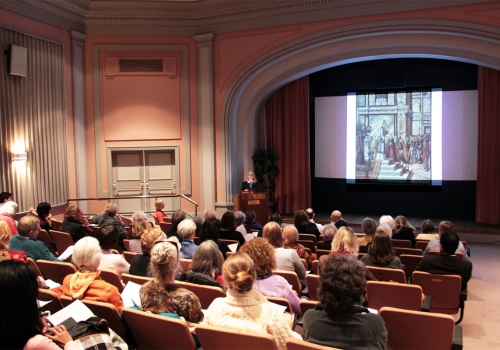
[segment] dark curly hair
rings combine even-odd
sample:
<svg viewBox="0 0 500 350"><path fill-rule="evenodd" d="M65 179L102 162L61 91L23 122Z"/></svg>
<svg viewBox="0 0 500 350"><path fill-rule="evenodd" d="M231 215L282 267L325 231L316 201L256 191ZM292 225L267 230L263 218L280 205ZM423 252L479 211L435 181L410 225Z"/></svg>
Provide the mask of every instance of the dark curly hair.
<svg viewBox="0 0 500 350"><path fill-rule="evenodd" d="M246 243L241 247L240 252L247 253L251 257L254 262L256 273L258 277L263 277L269 274L276 269L276 260L274 247L270 244L266 238L255 238L250 241Z"/></svg>
<svg viewBox="0 0 500 350"><path fill-rule="evenodd" d="M299 230L299 228L307 226L309 223L309 217L305 211L303 210L298 210L295 214L294 220L294 224Z"/></svg>
<svg viewBox="0 0 500 350"><path fill-rule="evenodd" d="M324 265L320 277L319 299L324 309L331 318L336 314L343 313L353 313L355 310L355 305L363 304L366 289L365 268L364 264L353 257L339 254L335 254L329 256Z"/></svg>

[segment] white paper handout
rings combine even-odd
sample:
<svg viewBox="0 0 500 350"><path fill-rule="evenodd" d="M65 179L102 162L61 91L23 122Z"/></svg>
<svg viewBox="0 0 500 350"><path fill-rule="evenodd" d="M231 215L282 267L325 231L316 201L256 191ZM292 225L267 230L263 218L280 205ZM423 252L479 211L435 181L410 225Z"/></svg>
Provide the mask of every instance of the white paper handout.
<svg viewBox="0 0 500 350"><path fill-rule="evenodd" d="M237 251L238 243L234 243L232 244L228 244L229 249L233 252L236 252Z"/></svg>
<svg viewBox="0 0 500 350"><path fill-rule="evenodd" d="M75 301L66 307L56 313L52 315L47 317L50 322L55 326L60 324L70 318L72 318L77 322L84 321L93 316L94 315L90 309L79 300L75 300Z"/></svg>
<svg viewBox="0 0 500 350"><path fill-rule="evenodd" d="M60 255L58 257L59 260L63 260L63 261L67 259L67 258L73 254L73 253L74 245L70 246Z"/></svg>
<svg viewBox="0 0 500 350"><path fill-rule="evenodd" d="M49 279L48 279L44 281L46 282L45 283L49 288L50 289L56 288L61 286L62 285Z"/></svg>
<svg viewBox="0 0 500 350"><path fill-rule="evenodd" d="M141 307L140 292L141 285L138 284L133 282L129 281L121 294L121 297L125 307L132 307L134 306Z"/></svg>
<svg viewBox="0 0 500 350"><path fill-rule="evenodd" d="M274 308L280 312L280 314L283 314L287 308L288 307L284 306L271 302L269 302L270 305L274 307Z"/></svg>

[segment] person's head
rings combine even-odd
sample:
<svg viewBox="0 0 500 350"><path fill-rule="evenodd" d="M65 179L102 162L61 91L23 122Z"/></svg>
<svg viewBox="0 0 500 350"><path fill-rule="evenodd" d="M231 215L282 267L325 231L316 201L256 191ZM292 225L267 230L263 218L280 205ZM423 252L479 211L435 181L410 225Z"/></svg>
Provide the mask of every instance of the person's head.
<svg viewBox="0 0 500 350"><path fill-rule="evenodd" d="M319 300L324 309L331 318L336 314L341 313L353 313L355 309L355 305L359 305L363 304L366 287L365 271L366 269L363 263L353 257L339 254L335 254L328 257L324 265L320 275Z"/></svg>
<svg viewBox="0 0 500 350"><path fill-rule="evenodd" d="M162 241L155 244L151 250L151 257L150 270L151 274L156 280L161 281L168 277L173 278L178 265L178 251L176 246L170 242L166 241Z"/></svg>
<svg viewBox="0 0 500 350"><path fill-rule="evenodd" d="M235 215L236 225L237 227L241 225L245 220L245 214L241 211L237 211L233 214Z"/></svg>
<svg viewBox="0 0 500 350"><path fill-rule="evenodd" d="M375 232L377 228L377 224L376 224L375 220L374 220L370 218L365 218L362 222L362 229L365 234L369 235L373 235Z"/></svg>
<svg viewBox="0 0 500 350"><path fill-rule="evenodd" d="M9 244L11 237L11 233L10 229L8 225L5 221L0 221L0 252L6 252L9 248Z"/></svg>
<svg viewBox="0 0 500 350"><path fill-rule="evenodd" d="M109 216L112 217L113 217L117 214L118 210L118 207L116 203L110 202L108 203L107 203L104 209L104 213Z"/></svg>
<svg viewBox="0 0 500 350"><path fill-rule="evenodd" d="M283 244L282 231L278 224L274 222L268 222L263 228L263 230L262 237L267 239L272 246L276 248L282 247Z"/></svg>
<svg viewBox="0 0 500 350"><path fill-rule="evenodd" d="M155 201L155 206L156 210L162 210L165 206L164 201L160 199Z"/></svg>
<svg viewBox="0 0 500 350"><path fill-rule="evenodd" d="M333 225L326 225L323 230L322 233L325 237L327 241L333 240L334 237L336 232L337 232L337 228Z"/></svg>
<svg viewBox="0 0 500 350"><path fill-rule="evenodd" d="M337 230L337 231L332 242L332 247L331 251L339 251L343 250L347 252L351 255L357 258L359 247L357 239L354 232L352 228L344 226Z"/></svg>
<svg viewBox="0 0 500 350"><path fill-rule="evenodd" d="M255 176L255 173L253 171L249 171L247 174L247 181L250 182L257 182L257 180Z"/></svg>
<svg viewBox="0 0 500 350"><path fill-rule="evenodd" d="M460 242L459 237L457 234L451 231L445 231L440 237L440 244L442 249L446 254L450 255L454 255L458 247Z"/></svg>
<svg viewBox="0 0 500 350"><path fill-rule="evenodd" d="M255 211L251 210L248 210L245 215L246 217L246 221L249 222L253 222L255 220L256 216L256 215Z"/></svg>
<svg viewBox="0 0 500 350"><path fill-rule="evenodd" d="M377 227L376 233L379 232L385 232L391 239L392 237L393 232L391 228L388 224L382 224Z"/></svg>
<svg viewBox="0 0 500 350"><path fill-rule="evenodd" d="M26 215L21 218L18 223L18 234L24 237L31 237L36 238L40 230L40 222L37 217L29 215Z"/></svg>
<svg viewBox="0 0 500 350"><path fill-rule="evenodd" d="M98 268L100 263L101 257L101 248L97 239L93 237L88 236L79 240L75 243L72 257L72 262L77 268L80 272L95 272Z"/></svg>
<svg viewBox="0 0 500 350"><path fill-rule="evenodd" d="M337 229L337 230L342 227L346 227L348 226L347 222L343 219L340 219L335 222L335 226Z"/></svg>
<svg viewBox="0 0 500 350"><path fill-rule="evenodd" d="M216 219L209 219L205 220L202 226L200 233L200 239L201 241L210 240L217 242L219 238L220 225L220 221Z"/></svg>
<svg viewBox="0 0 500 350"><path fill-rule="evenodd" d="M413 228L405 217L400 215L395 218L395 223L394 228L395 232L397 232L404 228Z"/></svg>
<svg viewBox="0 0 500 350"><path fill-rule="evenodd" d="M454 224L452 222L448 221L441 221L439 225L439 235L441 236L444 232L449 231L455 232Z"/></svg>
<svg viewBox="0 0 500 350"><path fill-rule="evenodd" d="M299 238L298 231L296 227L291 225L288 225L283 228L282 234L284 242L291 244L296 244Z"/></svg>
<svg viewBox="0 0 500 350"><path fill-rule="evenodd" d="M192 261L190 267L192 271L204 274L209 276L215 279L215 277L222 274L222 267L224 260L223 256L215 242L211 240L208 240L203 242L199 245L192 258Z"/></svg>
<svg viewBox="0 0 500 350"><path fill-rule="evenodd" d="M390 225L388 226L392 229L391 230L394 228L395 222L391 215L384 215L380 217L379 221L380 225L385 224Z"/></svg>
<svg viewBox="0 0 500 350"><path fill-rule="evenodd" d="M311 208L307 208L306 211L307 216L308 214L309 219L313 219L315 215L314 210Z"/></svg>
<svg viewBox="0 0 500 350"><path fill-rule="evenodd" d="M78 205L70 205L66 210L64 215L65 219L66 220L74 222L81 222L83 218L83 213Z"/></svg>
<svg viewBox="0 0 500 350"><path fill-rule="evenodd" d="M2 310L0 313L0 336L2 349L23 349L30 338L38 334L42 334L42 324L39 314L37 298L38 292L38 287L37 276L29 264L22 262L8 259L0 262L0 297L2 301Z"/></svg>
<svg viewBox="0 0 500 350"><path fill-rule="evenodd" d="M240 252L245 253L253 260L257 276L258 277L264 277L270 274L274 270L276 269L276 260L274 247L269 243L267 239L263 238L256 238L248 242L247 242L241 247Z"/></svg>
<svg viewBox="0 0 500 350"><path fill-rule="evenodd" d="M6 192L1 192L0 195L0 203L5 203L9 201L13 201L13 197L12 193Z"/></svg>
<svg viewBox="0 0 500 350"><path fill-rule="evenodd" d="M177 228L177 232L181 238L185 241L191 241L194 239L196 231L196 224L190 219L186 219L182 221L179 224Z"/></svg>
<svg viewBox="0 0 500 350"><path fill-rule="evenodd" d="M281 215L277 212L275 212L271 214L270 219L269 221L276 222L281 228L282 220Z"/></svg>
<svg viewBox="0 0 500 350"><path fill-rule="evenodd" d="M238 252L233 254L227 258L223 265L223 277L226 284L228 285L229 289L242 293L250 291L256 278L256 273L253 260L246 253Z"/></svg>
<svg viewBox="0 0 500 350"><path fill-rule="evenodd" d="M207 210L204 215L205 220L214 219L218 219L218 215L216 210Z"/></svg>
<svg viewBox="0 0 500 350"><path fill-rule="evenodd" d="M205 220L203 216L201 215L197 215L193 220L196 226L196 236L199 236L202 226Z"/></svg>
<svg viewBox="0 0 500 350"><path fill-rule="evenodd" d="M229 211L224 213L221 219L221 229L223 230L234 231L237 227L236 223L235 214L231 211Z"/></svg>
<svg viewBox="0 0 500 350"><path fill-rule="evenodd" d="M434 228L435 230L433 223L429 220L424 220L421 224L421 229L422 233L434 233Z"/></svg>
<svg viewBox="0 0 500 350"><path fill-rule="evenodd" d="M135 212L134 213L132 217L131 234L132 238L140 238L143 233L150 227L146 214L143 211L139 210Z"/></svg>
<svg viewBox="0 0 500 350"><path fill-rule="evenodd" d="M117 247L119 239L119 232L116 226L112 224L107 224L102 226L95 232L94 236L98 241L100 245L101 249L114 249Z"/></svg>
<svg viewBox="0 0 500 350"><path fill-rule="evenodd" d="M172 214L172 229L176 230L180 222L186 219L186 215L184 211L180 209L179 209Z"/></svg>
<svg viewBox="0 0 500 350"><path fill-rule="evenodd" d="M309 223L309 218L307 214L304 210L299 210L295 213L294 222L295 226L298 227L303 227L308 225Z"/></svg>
<svg viewBox="0 0 500 350"><path fill-rule="evenodd" d="M371 243L368 248L368 253L376 264L382 266L382 267L388 265L394 258L394 252L391 243L391 239L389 235L385 232L381 230L377 230L375 234Z"/></svg>
<svg viewBox="0 0 500 350"><path fill-rule="evenodd" d="M6 201L0 209L0 214L7 214L13 216L17 213L18 205L18 204L12 201Z"/></svg>
<svg viewBox="0 0 500 350"><path fill-rule="evenodd" d="M44 218L48 216L50 212L51 209L51 205L49 203L45 202L42 202L38 204L36 209L37 213L40 218Z"/></svg>
<svg viewBox="0 0 500 350"><path fill-rule="evenodd" d="M340 211L336 210L334 210L331 214L330 218L331 222L335 223L337 221L341 219L342 219L342 215Z"/></svg>
<svg viewBox="0 0 500 350"><path fill-rule="evenodd" d="M150 228L144 232L141 236L141 247L143 254L149 255L151 251L152 248L157 241L162 239L166 240L166 235L162 231L160 227L158 226L153 227L155 228Z"/></svg>

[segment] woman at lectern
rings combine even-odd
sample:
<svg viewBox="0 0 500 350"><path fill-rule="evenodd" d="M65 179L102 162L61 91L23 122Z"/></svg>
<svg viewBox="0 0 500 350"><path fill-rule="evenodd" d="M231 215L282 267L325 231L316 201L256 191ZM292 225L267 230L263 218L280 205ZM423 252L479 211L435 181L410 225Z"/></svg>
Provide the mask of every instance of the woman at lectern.
<svg viewBox="0 0 500 350"><path fill-rule="evenodd" d="M249 171L247 175L247 180L242 183L240 191L248 191L250 190L254 192L260 192L260 183L258 183L254 173L253 171Z"/></svg>

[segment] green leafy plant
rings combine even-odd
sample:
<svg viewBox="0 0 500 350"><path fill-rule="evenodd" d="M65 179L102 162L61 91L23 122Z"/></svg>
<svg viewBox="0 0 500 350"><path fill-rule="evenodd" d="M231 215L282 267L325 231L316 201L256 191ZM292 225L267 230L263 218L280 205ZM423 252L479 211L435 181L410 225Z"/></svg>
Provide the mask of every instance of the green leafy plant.
<svg viewBox="0 0 500 350"><path fill-rule="evenodd" d="M275 162L280 159L278 155L275 148L271 148L266 150L262 149L257 150L252 157L254 164L254 171L258 181L260 181L265 185L267 185L267 190L272 197L276 188L276 184L275 180L279 174L281 172Z"/></svg>

